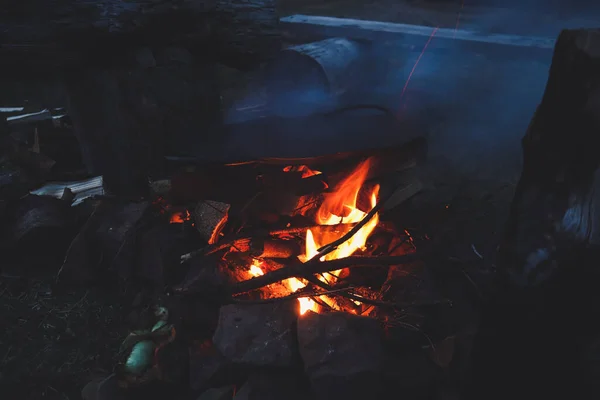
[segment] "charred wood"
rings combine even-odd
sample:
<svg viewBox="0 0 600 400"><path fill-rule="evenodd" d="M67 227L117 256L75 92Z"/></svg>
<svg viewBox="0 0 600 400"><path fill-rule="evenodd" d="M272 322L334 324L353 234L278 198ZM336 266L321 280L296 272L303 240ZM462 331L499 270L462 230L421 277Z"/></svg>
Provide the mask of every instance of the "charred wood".
<svg viewBox="0 0 600 400"><path fill-rule="evenodd" d="M387 266L399 264L417 260L419 258L415 253L398 256L382 256L378 257L354 256L328 261L321 262L318 257L304 263L300 263L284 267L255 278L235 284L231 289L231 294L236 294L248 292L291 277L303 277L307 275L334 271L340 269L349 267L372 266Z"/></svg>
<svg viewBox="0 0 600 400"><path fill-rule="evenodd" d="M197 204L194 210L194 219L196 228L203 239L210 244L214 244L219 239L221 231L227 222L230 206L231 205L215 201L205 200Z"/></svg>

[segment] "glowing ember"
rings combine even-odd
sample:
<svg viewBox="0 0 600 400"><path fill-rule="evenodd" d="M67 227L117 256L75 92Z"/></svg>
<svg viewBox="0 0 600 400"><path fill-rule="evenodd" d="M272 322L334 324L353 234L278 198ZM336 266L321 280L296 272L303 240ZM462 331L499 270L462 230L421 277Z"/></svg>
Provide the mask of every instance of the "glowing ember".
<svg viewBox="0 0 600 400"><path fill-rule="evenodd" d="M299 311L300 315L304 315L307 311L312 310L310 311L318 312L318 304L313 300L306 297L302 297L297 299L299 303L300 307ZM307 285L296 278L290 278L286 280L285 279L284 283L289 289L293 293L305 287Z"/></svg>
<svg viewBox="0 0 600 400"><path fill-rule="evenodd" d="M297 298L300 306L299 315L304 315L307 311L311 310L317 313L318 309L318 304L313 300L309 298ZM289 278L282 282L286 288L289 292L293 293L305 287L307 285L296 278ZM251 277L256 277L264 275L264 272L261 267L261 262L257 260L254 260L248 272Z"/></svg>
<svg viewBox="0 0 600 400"><path fill-rule="evenodd" d="M307 178L315 175L319 175L323 173L320 171L315 170L311 170L308 166L304 165L300 165L298 166L287 166L283 168L284 173L285 172L302 172L302 179Z"/></svg>
<svg viewBox="0 0 600 400"><path fill-rule="evenodd" d="M180 224L185 222L186 221L190 220L191 217L189 211L185 210L187 211L181 212L175 212L171 215L170 219L170 223L173 224Z"/></svg>
<svg viewBox="0 0 600 400"><path fill-rule="evenodd" d="M264 273L258 264L258 261L255 260L251 266L249 270L250 275L253 277L264 275Z"/></svg>

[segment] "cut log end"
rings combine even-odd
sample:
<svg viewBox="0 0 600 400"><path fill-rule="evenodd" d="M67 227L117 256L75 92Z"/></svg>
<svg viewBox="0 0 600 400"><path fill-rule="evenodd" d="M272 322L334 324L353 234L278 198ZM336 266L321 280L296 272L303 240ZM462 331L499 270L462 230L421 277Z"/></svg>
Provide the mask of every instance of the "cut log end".
<svg viewBox="0 0 600 400"><path fill-rule="evenodd" d="M214 244L219 238L219 236L228 219L228 212L231 205L215 201L206 200L198 203L194 211L194 218L197 230L198 230L203 238L210 244Z"/></svg>

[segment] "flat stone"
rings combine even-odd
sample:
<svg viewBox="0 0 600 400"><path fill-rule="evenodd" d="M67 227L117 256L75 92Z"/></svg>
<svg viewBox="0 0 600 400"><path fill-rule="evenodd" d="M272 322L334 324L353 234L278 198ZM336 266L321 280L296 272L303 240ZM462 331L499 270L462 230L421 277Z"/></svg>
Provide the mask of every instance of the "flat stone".
<svg viewBox="0 0 600 400"><path fill-rule="evenodd" d="M246 381L237 392L233 400L252 400L256 399L265 400L278 400L282 399L295 400L304 400L310 398L308 383L301 381L304 377L296 371L292 370L280 370L278 371L257 371L251 374Z"/></svg>
<svg viewBox="0 0 600 400"><path fill-rule="evenodd" d="M255 366L284 367L292 366L294 362L295 344L295 333L293 328L296 317L294 302L284 302L286 303L243 305L235 304L221 307L218 325L213 337L213 341L216 347L223 355L234 363Z"/></svg>
<svg viewBox="0 0 600 400"><path fill-rule="evenodd" d="M345 313L332 313L324 314L308 313L298 319L298 335L299 349L307 374L317 398L322 399L340 398L349 399L363 399L369 397L377 397L381 395L382 381L382 370L384 358L383 341L383 331L378 321L370 318L356 316Z"/></svg>
<svg viewBox="0 0 600 400"><path fill-rule="evenodd" d="M231 400L233 397L235 386L227 386L225 387L217 388L213 388L209 389L201 394L196 400Z"/></svg>

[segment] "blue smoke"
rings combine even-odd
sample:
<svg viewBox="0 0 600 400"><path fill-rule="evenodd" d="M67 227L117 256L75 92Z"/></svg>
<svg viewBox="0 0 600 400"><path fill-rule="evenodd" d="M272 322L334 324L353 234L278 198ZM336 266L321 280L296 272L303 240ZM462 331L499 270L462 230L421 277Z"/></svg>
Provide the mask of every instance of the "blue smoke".
<svg viewBox="0 0 600 400"><path fill-rule="evenodd" d="M434 38L421 56L427 38L423 36L421 44L415 42L413 48L408 48L405 41L374 43L367 60L353 75L352 89L341 96L331 97L326 92L312 88L279 93L273 113L280 115L304 115L350 104L372 104L383 105L402 115L423 120L430 135L430 154L432 158L445 158L455 167L474 177L491 177L511 180L520 170L521 149L520 141L543 94L553 50L528 49L490 44L476 46L466 41ZM554 3L538 0L514 2L512 10L506 1L491 0L486 2L487 7L499 7L473 17L460 17L458 29L489 33L498 33L555 38L563 28L591 27L598 25L594 21L600 2L586 4L581 1ZM456 14L458 19L460 4L456 2ZM407 85L407 80L414 67L414 71ZM466 9L470 0L464 0Z"/></svg>

